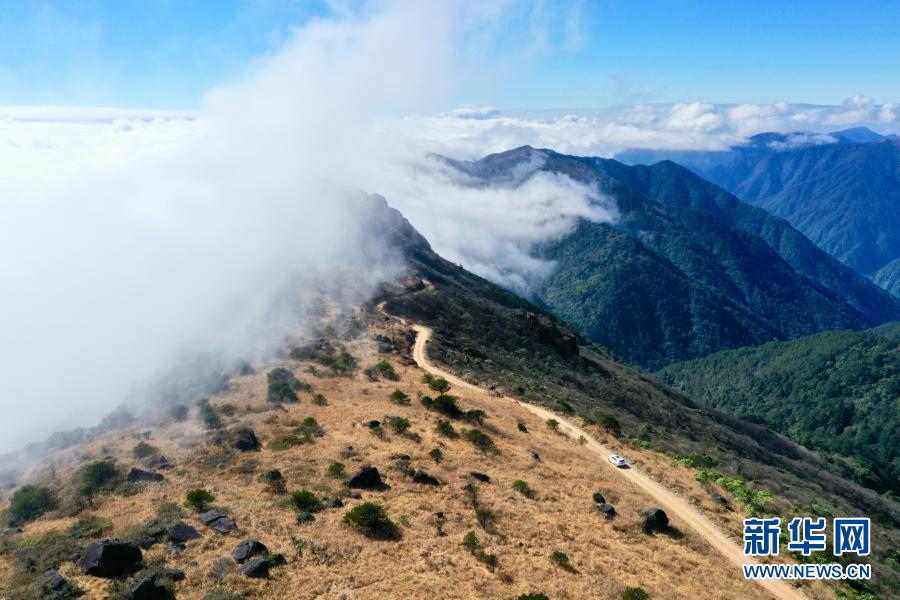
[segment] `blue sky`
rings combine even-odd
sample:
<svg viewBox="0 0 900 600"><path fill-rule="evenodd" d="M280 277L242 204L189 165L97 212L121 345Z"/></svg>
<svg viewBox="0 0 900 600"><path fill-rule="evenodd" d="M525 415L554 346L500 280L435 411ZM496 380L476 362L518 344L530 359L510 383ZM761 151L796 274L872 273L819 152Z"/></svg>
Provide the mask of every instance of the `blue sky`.
<svg viewBox="0 0 900 600"><path fill-rule="evenodd" d="M579 13L557 42L528 61L516 61L517 67L494 85L473 85L456 93L452 103L505 108L581 107L650 101L765 102L781 101L835 104L854 94L865 94L880 102L900 100L900 43L895 32L900 14L899 2L774 1L600 0L575 3ZM313 0L10 0L0 12L0 105L98 105L143 108L197 108L206 89L238 75L250 59L276 47L294 27L330 11L324 3ZM547 10L559 12L568 7L566 2L550 2ZM510 27L526 27L524 20L516 20Z"/></svg>

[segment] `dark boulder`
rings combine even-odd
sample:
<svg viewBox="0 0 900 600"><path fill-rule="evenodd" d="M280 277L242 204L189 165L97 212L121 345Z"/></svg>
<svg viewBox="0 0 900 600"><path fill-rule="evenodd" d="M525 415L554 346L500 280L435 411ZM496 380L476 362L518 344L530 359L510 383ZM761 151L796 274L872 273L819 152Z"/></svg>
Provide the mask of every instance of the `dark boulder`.
<svg viewBox="0 0 900 600"><path fill-rule="evenodd" d="M608 517L615 516L616 512L613 506L604 502L600 502L595 505L598 511L604 514Z"/></svg>
<svg viewBox="0 0 900 600"><path fill-rule="evenodd" d="M197 539L201 537L197 530L193 527L185 524L179 523L170 528L167 533L167 539L174 544L182 544L193 539Z"/></svg>
<svg viewBox="0 0 900 600"><path fill-rule="evenodd" d="M144 465L151 469L167 469L172 467L172 465L167 458L163 455L158 454L150 457L144 461Z"/></svg>
<svg viewBox="0 0 900 600"><path fill-rule="evenodd" d="M377 428L381 426L381 424L379 420L370 420L365 422L365 424L368 428L373 429Z"/></svg>
<svg viewBox="0 0 900 600"><path fill-rule="evenodd" d="M667 515L662 509L655 508L651 508L644 511L643 516L642 528L645 533L651 533L655 531L662 532L666 531L668 529L669 521Z"/></svg>
<svg viewBox="0 0 900 600"><path fill-rule="evenodd" d="M83 553L79 561L80 568L87 574L100 577L116 577L132 571L142 559L142 552L136 544L115 539L95 542L90 544Z"/></svg>
<svg viewBox="0 0 900 600"><path fill-rule="evenodd" d="M157 543L160 543L166 535L166 531L159 523L157 519L151 519L142 524L140 532L136 540L134 540L141 548L145 550L150 548Z"/></svg>
<svg viewBox="0 0 900 600"><path fill-rule="evenodd" d="M521 420L517 422L517 427L519 431L523 432L528 433L528 430L526 426L525 422Z"/></svg>
<svg viewBox="0 0 900 600"><path fill-rule="evenodd" d="M471 477L481 482L490 483L491 479L487 474L475 471L469 473Z"/></svg>
<svg viewBox="0 0 900 600"><path fill-rule="evenodd" d="M12 536L23 531L21 528L15 527L17 528L7 528L0 531L0 538L4 538Z"/></svg>
<svg viewBox="0 0 900 600"><path fill-rule="evenodd" d="M128 587L131 600L174 600L175 596L173 592L160 582L159 582L156 574L152 574L133 580Z"/></svg>
<svg viewBox="0 0 900 600"><path fill-rule="evenodd" d="M239 572L248 577L253 578L267 578L269 574L270 562L265 559L251 559L246 562L239 568Z"/></svg>
<svg viewBox="0 0 900 600"><path fill-rule="evenodd" d="M362 498L362 494L356 490L352 490L348 492L348 497L352 499L357 499L357 500Z"/></svg>
<svg viewBox="0 0 900 600"><path fill-rule="evenodd" d="M243 427L237 429L232 432L232 446L240 451L252 451L260 449L260 443L252 429L247 427Z"/></svg>
<svg viewBox="0 0 900 600"><path fill-rule="evenodd" d="M386 486L381 478L380 474L376 468L371 466L364 466L354 475L346 481L347 486L351 488L379 490L383 490Z"/></svg>
<svg viewBox="0 0 900 600"><path fill-rule="evenodd" d="M237 528L235 521L228 516L223 511L215 509L200 514L199 517L202 522L209 527L221 533L226 534Z"/></svg>
<svg viewBox="0 0 900 600"><path fill-rule="evenodd" d="M537 461L541 461L541 459L538 453L532 450L527 451L533 460Z"/></svg>
<svg viewBox="0 0 900 600"><path fill-rule="evenodd" d="M197 516L204 525L209 525L216 520L227 517L227 514L223 511L219 509L214 509L201 513Z"/></svg>
<svg viewBox="0 0 900 600"><path fill-rule="evenodd" d="M162 572L162 576L174 582L183 581L185 578L185 574L183 570L177 569L164 569Z"/></svg>
<svg viewBox="0 0 900 600"><path fill-rule="evenodd" d="M315 516L311 512L305 511L298 514L297 521L300 523L307 523L311 522L315 520Z"/></svg>
<svg viewBox="0 0 900 600"><path fill-rule="evenodd" d="M227 534L233 531L237 528L236 522L229 517L223 517L225 518L218 519L209 524L209 527L220 533Z"/></svg>
<svg viewBox="0 0 900 600"><path fill-rule="evenodd" d="M432 485L439 485L440 483L438 479L432 476L425 471L421 469L416 469L412 477L413 482L421 484Z"/></svg>
<svg viewBox="0 0 900 600"><path fill-rule="evenodd" d="M127 475L127 482L158 482L163 480L165 477L161 474L148 471L133 467Z"/></svg>
<svg viewBox="0 0 900 600"><path fill-rule="evenodd" d="M41 578L40 589L42 600L68 600L76 597L82 594L77 587L55 570L52 569L44 573Z"/></svg>
<svg viewBox="0 0 900 600"><path fill-rule="evenodd" d="M343 501L339 498L333 498L325 502L325 506L329 508L340 508L344 506Z"/></svg>
<svg viewBox="0 0 900 600"><path fill-rule="evenodd" d="M256 555L268 553L268 548L263 544L256 540L245 540L236 546L232 552L232 556L237 563L242 563Z"/></svg>

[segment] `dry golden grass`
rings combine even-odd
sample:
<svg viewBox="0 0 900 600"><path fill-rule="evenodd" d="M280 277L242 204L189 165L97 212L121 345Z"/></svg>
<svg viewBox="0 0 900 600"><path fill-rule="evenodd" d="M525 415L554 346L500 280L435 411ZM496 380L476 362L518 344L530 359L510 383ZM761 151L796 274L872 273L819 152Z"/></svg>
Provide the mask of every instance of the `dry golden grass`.
<svg viewBox="0 0 900 600"><path fill-rule="evenodd" d="M226 509L243 532L221 535L203 526L192 514L186 519L202 534L182 552L167 555L161 544L144 553L147 562L185 570L187 579L175 586L179 598L201 598L212 589L224 589L260 598L513 598L527 592L543 592L553 599L618 598L624 588L641 585L654 598L752 599L769 597L756 585L747 581L692 531L671 522L680 535L646 535L640 532L639 511L653 505L640 490L599 463L597 456L508 400L500 404L462 390L451 390L464 408L480 408L488 413L485 430L497 444L497 452L484 454L462 439L447 439L434 431L439 414L426 410L415 397L420 393L434 395L421 380L423 372L392 359L401 381L368 382L360 373L351 378L312 377L294 360L257 365L258 375L235 378L232 392L212 398L213 405L232 404L238 408L236 416L225 419L227 425L249 424L264 444L291 428L290 422L313 416L323 428L326 436L286 450L236 453L202 442L203 434L191 423L157 427L151 441L175 464L162 483L150 484L137 496L101 496L91 513L112 520L115 535L149 518L162 502L182 502L187 491L201 486L216 495L214 505ZM298 524L295 513L284 506L284 497L269 494L259 476L269 469L281 469L289 491L308 489L325 498L346 495L343 484L325 473L335 459L345 463L348 475L365 464L375 465L391 488L382 492L363 491L363 501L344 497L345 508L323 510L312 523ZM688 497L726 531L738 533L741 515L716 506L688 469L671 466L667 457L623 447L609 439L605 440L662 483ZM268 580L252 580L231 572L217 580L209 574L215 562L245 538L256 538L287 557L288 565L273 568ZM309 394L300 393L301 403L274 411L266 400L266 371L278 365L290 367L328 399L328 406L314 406ZM402 531L401 541L369 541L341 521L348 509L364 501L381 502ZM77 456L100 457L109 452L129 466L137 429L113 433L77 452ZM497 516L490 532L480 529L464 485L472 469L490 474L492 483L475 483L480 503ZM400 414L413 422L408 436L387 431L382 440L363 425L364 421ZM410 454L412 466L423 468L446 483L438 487L415 484L397 467L396 454ZM500 565L493 573L461 547L467 531L475 531L486 552L497 555ZM108 581L81 575L71 562L61 570L87 592L86 598L104 598ZM380 359L368 339L356 341L349 347L364 367ZM599 489L616 508L618 516L608 521L594 509L590 494ZM26 526L26 536L68 526L73 519L43 519ZM568 554L573 570L562 570L548 559L555 548ZM414 399L408 407L390 403L387 395L397 387ZM63 481L78 462L57 457L57 477ZM535 493L528 499L511 488L513 480L526 480ZM437 511L445 513L444 538L436 535ZM438 465L427 454L434 447L442 448L444 460ZM356 456L341 457L346 446L352 445ZM525 421L530 433L517 431L518 420ZM527 450L539 452L541 461L534 461ZM9 567L0 563L0 578ZM457 430L471 426L458 422Z"/></svg>

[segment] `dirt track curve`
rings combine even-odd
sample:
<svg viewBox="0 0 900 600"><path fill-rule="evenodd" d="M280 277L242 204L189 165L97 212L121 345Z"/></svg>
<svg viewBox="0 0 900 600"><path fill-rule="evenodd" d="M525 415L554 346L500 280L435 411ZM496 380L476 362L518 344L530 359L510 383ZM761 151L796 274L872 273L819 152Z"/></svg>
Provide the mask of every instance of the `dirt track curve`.
<svg viewBox="0 0 900 600"><path fill-rule="evenodd" d="M542 419L554 418L560 423L559 430L572 438L584 436L587 442L584 446L600 455L602 459L599 464L614 470L621 476L629 480L654 500L668 515L696 532L716 550L736 566L735 573L742 577L741 565L755 561L743 555L742 550L709 520L701 514L682 498L671 492L646 475L633 468L619 469L611 465L607 460L612 451L601 444L583 429L561 416L540 406L507 398L499 398L491 395L482 388L467 382L429 362L426 352L426 345L432 334L431 329L417 324L411 324L417 335L413 350L413 358L420 367L433 375L443 378L455 385L485 396L494 402L512 401L525 408ZM783 580L755 580L759 585L780 600L808 600L806 595Z"/></svg>

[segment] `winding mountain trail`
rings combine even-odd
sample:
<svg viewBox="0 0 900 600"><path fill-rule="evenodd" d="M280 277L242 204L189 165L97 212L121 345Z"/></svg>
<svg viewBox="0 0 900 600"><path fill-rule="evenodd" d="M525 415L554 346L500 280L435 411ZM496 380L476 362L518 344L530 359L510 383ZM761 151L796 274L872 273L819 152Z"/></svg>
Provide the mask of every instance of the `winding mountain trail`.
<svg viewBox="0 0 900 600"><path fill-rule="evenodd" d="M597 453L599 468L609 468L630 481L645 493L674 520L694 530L716 550L736 566L735 573L742 577L741 565L753 562L752 558L744 556L741 549L710 521L683 499L635 468L619 469L610 464L606 458L614 452L601 444L582 428L561 416L543 407L509 398L499 398L490 394L486 390L465 381L430 362L427 357L426 346L432 334L431 328L416 324L410 324L417 334L413 350L413 358L420 367L431 374L445 379L455 386L477 393L495 403L507 401L514 402L544 420L552 418L559 422L559 430L574 439L581 435L587 440L585 447ZM755 580L758 584L775 597L782 600L807 600L807 596L784 580Z"/></svg>

